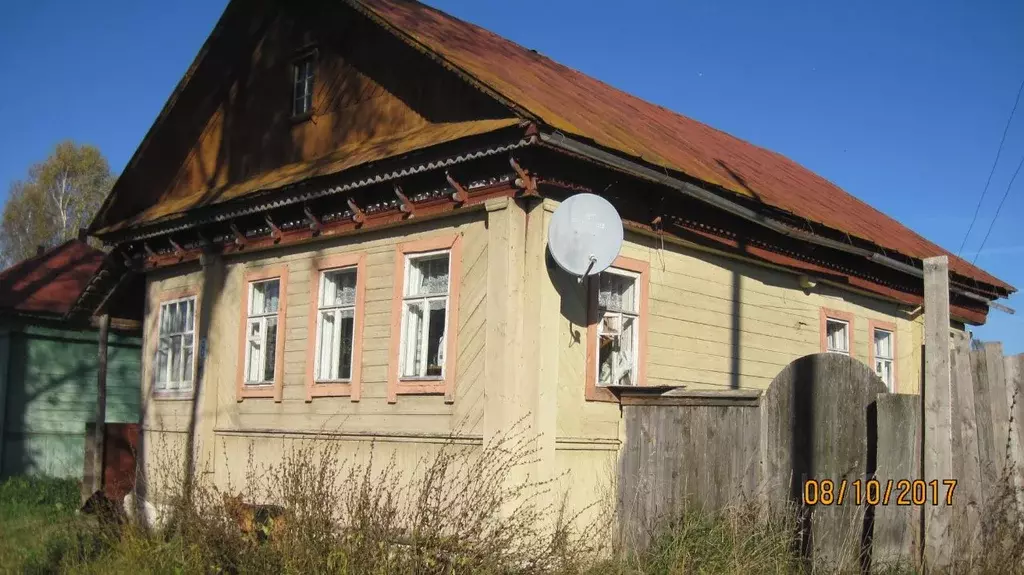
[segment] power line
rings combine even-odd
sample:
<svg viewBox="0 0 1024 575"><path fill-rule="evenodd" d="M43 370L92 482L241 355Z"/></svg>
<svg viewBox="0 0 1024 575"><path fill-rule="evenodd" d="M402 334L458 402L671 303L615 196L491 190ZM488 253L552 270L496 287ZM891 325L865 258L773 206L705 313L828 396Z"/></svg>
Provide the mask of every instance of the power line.
<svg viewBox="0 0 1024 575"><path fill-rule="evenodd" d="M1014 181L1024 165L1024 157L1023 155L1004 193L982 242L972 260L972 264L976 261L988 239L1005 201L1007 198L1014 182Z"/></svg>
<svg viewBox="0 0 1024 575"><path fill-rule="evenodd" d="M1020 101L1022 92L1024 92L1024 80L1022 80L1015 101L1008 118L998 147L996 155L977 205L969 227L958 250L957 255L959 257L967 241L979 214L982 203L989 187L998 163L1006 138L1007 134L1016 110Z"/></svg>

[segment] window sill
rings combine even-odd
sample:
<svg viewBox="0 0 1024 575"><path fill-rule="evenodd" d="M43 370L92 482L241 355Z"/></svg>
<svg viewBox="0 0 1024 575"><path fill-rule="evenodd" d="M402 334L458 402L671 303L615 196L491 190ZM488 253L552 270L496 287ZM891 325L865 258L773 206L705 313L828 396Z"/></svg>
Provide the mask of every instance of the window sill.
<svg viewBox="0 0 1024 575"><path fill-rule="evenodd" d="M313 116L313 112L309 111L301 114L295 115L290 115L290 120L293 125L297 125L311 120Z"/></svg>
<svg viewBox="0 0 1024 575"><path fill-rule="evenodd" d="M360 398L353 393L354 387L352 381L321 381L313 382L312 385L307 385L307 394L306 401L311 402L314 398L323 397L351 397L351 402L358 402Z"/></svg>
<svg viewBox="0 0 1024 575"><path fill-rule="evenodd" d="M279 402L281 399L278 394L278 386L274 383L267 383L265 384L242 384L239 390L237 401L241 402L243 399L254 398L270 398Z"/></svg>
<svg viewBox="0 0 1024 575"><path fill-rule="evenodd" d="M159 401L192 401L194 397L194 390L183 391L174 391L152 391L152 399Z"/></svg>
<svg viewBox="0 0 1024 575"><path fill-rule="evenodd" d="M446 396L446 380L441 378L404 378L398 380L395 390L396 395L441 395L446 397L446 403L453 403L453 398Z"/></svg>

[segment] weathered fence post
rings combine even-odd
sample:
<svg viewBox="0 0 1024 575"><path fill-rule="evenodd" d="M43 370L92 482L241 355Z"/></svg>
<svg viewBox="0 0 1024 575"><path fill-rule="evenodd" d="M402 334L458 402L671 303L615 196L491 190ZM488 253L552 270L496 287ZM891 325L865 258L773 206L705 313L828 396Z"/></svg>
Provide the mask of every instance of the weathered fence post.
<svg viewBox="0 0 1024 575"><path fill-rule="evenodd" d="M926 370L922 392L924 428L923 454L924 466L922 479L926 481L947 479L952 477L952 430L951 419L952 403L949 348L950 326L948 259L945 255L924 259L925 365ZM943 505L926 505L924 511L924 561L928 567L941 569L947 567L951 561L950 530L950 507Z"/></svg>

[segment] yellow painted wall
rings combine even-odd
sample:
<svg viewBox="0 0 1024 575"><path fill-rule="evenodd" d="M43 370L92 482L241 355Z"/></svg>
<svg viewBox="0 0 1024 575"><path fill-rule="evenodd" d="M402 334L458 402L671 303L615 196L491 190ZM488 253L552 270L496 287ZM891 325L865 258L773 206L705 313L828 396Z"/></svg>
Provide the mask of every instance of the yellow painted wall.
<svg viewBox="0 0 1024 575"><path fill-rule="evenodd" d="M372 437L381 461L393 456L406 474L453 432L469 445L486 443L517 423L529 430L537 461L508 475L509 482L524 477L555 482L554 498L567 491L570 506L577 510L598 502L587 517L611 503L622 431L619 405L584 400L586 321L584 288L554 265L546 251L548 225L557 203L547 200L514 201L503 198L489 201L484 210L389 230L225 259L222 287L217 275L193 265L155 272L148 279L148 302L156 301L161 292L205 283L202 307L209 311L209 355L195 423L200 469L222 487L237 486L245 474L250 452L259 464L271 463L280 450L316 438L336 439L343 456L362 461ZM801 291L795 274L629 233L621 254L650 263L647 383L684 386L690 389L765 388L782 368L797 357L820 351L820 308L825 307L854 314L854 357L868 359L868 319L897 323L898 390L914 393L919 379L922 318L906 307L823 284ZM439 396L400 396L394 405L385 401L395 243L453 231L463 234L456 397L452 405ZM358 404L346 398L318 398L306 403L304 383L311 266L314 257L355 251L367 253L366 315L362 344L363 399ZM283 400L247 399L239 403L235 397L243 275L247 269L284 263L289 267ZM146 433L150 438L167 431L180 438L191 420L191 401L153 400L148 394L155 341L145 341ZM147 334L155 325L158 310L146 309ZM733 378L734 350L738 350L738 374Z"/></svg>
<svg viewBox="0 0 1024 575"><path fill-rule="evenodd" d="M424 453L409 440L436 442L452 433L480 444L483 361L483 311L486 307L487 231L481 211L436 222L426 222L392 230L319 242L312 245L239 256L224 260L222 283L213 267L205 272L197 264L152 273L147 282L146 335L153 333L159 316L155 304L161 293L189 286L202 286L200 319L209 312L206 369L197 391L196 436L202 471L224 486L229 478L244 477L250 444L261 454L272 434L285 434L291 438L334 437L346 443L343 455L354 454L366 439L378 440L384 461L394 452ZM387 404L386 394L395 244L454 231L462 234L463 259L459 313L456 397L451 405L441 396L400 396L395 404ZM366 253L366 302L362 346L362 400L354 403L347 397L319 397L307 403L304 377L307 345L313 345L313 336L307 333L313 258L352 252ZM238 338L246 271L282 264L288 265L283 388L282 402L267 398L236 399L237 362L241 343ZM156 341L147 336L144 346L144 412L147 437L166 431L180 436L192 419L192 401L154 398L150 392Z"/></svg>

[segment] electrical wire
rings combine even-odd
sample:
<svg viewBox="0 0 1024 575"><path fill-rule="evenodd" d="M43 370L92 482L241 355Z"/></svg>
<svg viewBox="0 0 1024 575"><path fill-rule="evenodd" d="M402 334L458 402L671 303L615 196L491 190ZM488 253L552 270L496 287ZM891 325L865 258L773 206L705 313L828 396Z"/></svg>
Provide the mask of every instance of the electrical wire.
<svg viewBox="0 0 1024 575"><path fill-rule="evenodd" d="M1022 80L1015 101L1008 118L998 147L996 155L977 205L971 222L962 242L960 247L957 252L957 256L959 257L967 241L979 214L983 201L991 182L1004 146L1007 134L1016 110L1019 104L1024 87L1024 80Z"/></svg>
<svg viewBox="0 0 1024 575"><path fill-rule="evenodd" d="M1012 176L1002 197L995 213L982 242L972 260L972 265L976 261L988 239L1005 201L1009 195L1015 180L1024 165L1024 156L1022 156L1021 160Z"/></svg>

